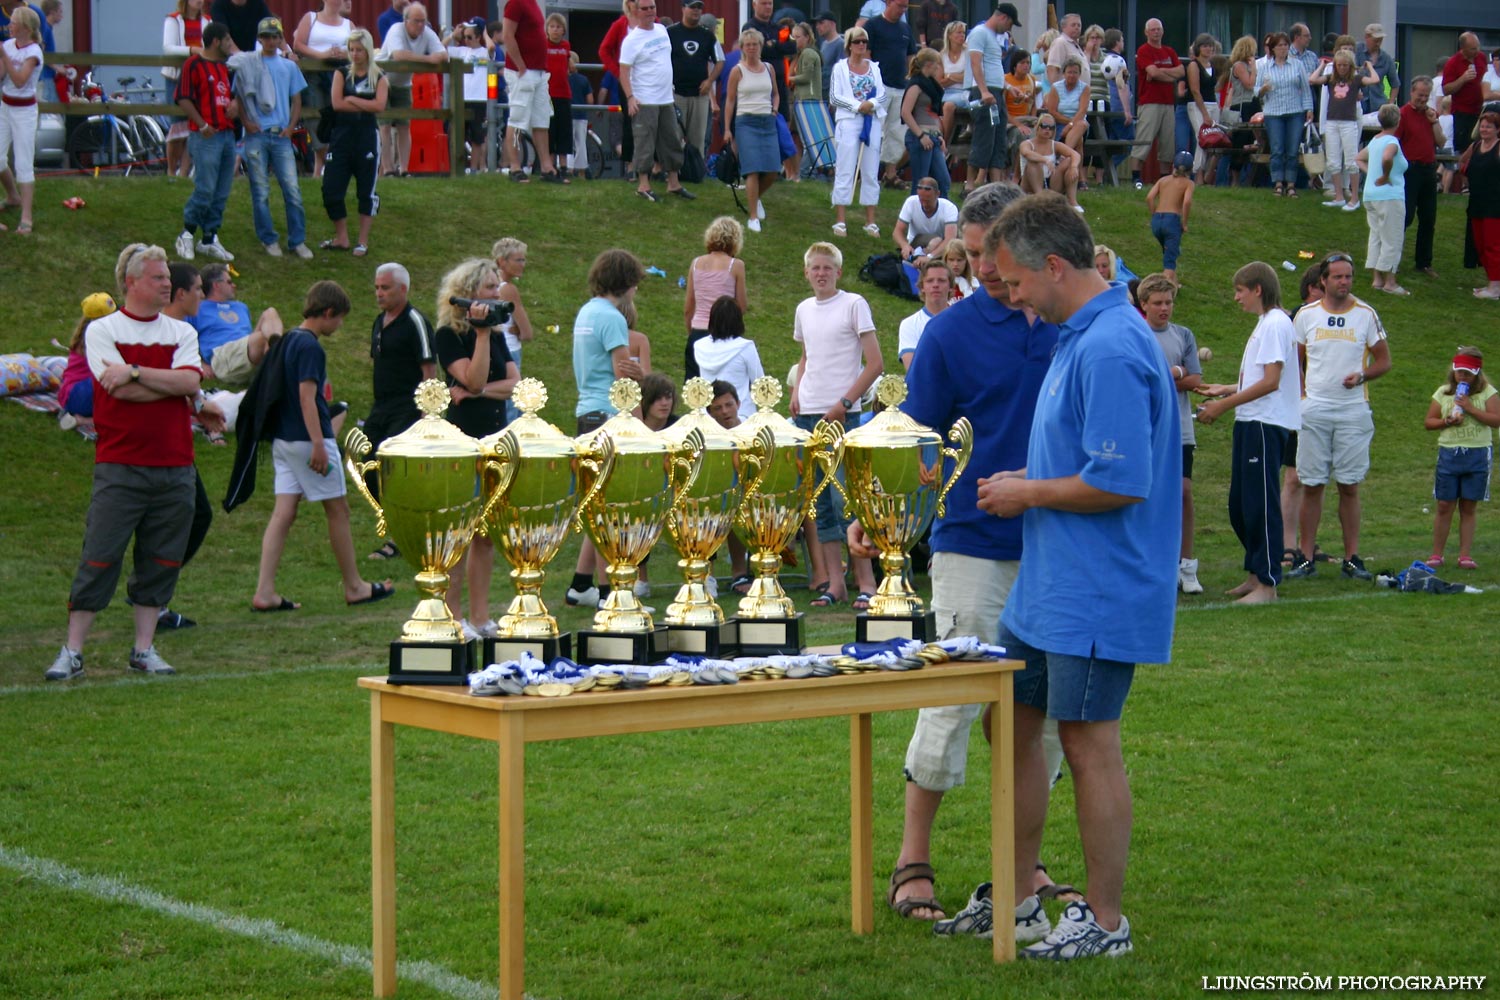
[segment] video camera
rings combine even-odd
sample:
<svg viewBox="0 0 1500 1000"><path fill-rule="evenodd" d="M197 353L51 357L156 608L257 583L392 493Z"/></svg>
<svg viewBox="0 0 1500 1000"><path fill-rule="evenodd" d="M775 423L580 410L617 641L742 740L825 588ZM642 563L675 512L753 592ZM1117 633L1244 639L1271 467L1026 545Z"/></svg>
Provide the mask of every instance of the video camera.
<svg viewBox="0 0 1500 1000"><path fill-rule="evenodd" d="M456 296L449 299L450 304L466 311L475 305L487 307L486 315L481 318L468 320L474 328L489 328L502 325L509 320L514 310L514 304L493 300L475 300Z"/></svg>

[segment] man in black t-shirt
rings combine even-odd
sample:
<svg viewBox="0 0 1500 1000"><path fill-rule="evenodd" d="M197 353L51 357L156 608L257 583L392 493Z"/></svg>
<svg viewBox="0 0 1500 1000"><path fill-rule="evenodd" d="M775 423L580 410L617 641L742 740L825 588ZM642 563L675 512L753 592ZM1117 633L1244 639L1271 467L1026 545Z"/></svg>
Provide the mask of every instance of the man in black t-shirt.
<svg viewBox="0 0 1500 1000"><path fill-rule="evenodd" d="M788 37L784 42L780 37L780 30L772 19L773 0L753 0L752 15L741 28L741 33L752 28L760 32L764 37L761 59L770 69L777 83L779 99L779 113L790 122L791 102L786 80L785 68L787 59L795 59L797 55L796 44Z"/></svg>
<svg viewBox="0 0 1500 1000"><path fill-rule="evenodd" d="M887 184L894 184L899 165L905 156L905 126L901 119L900 110L907 83L906 73L908 58L917 51L912 30L905 19L909 0L887 0L884 11L878 16L869 18L863 26L868 36L870 57L879 65L885 90L884 102L887 110L882 137L880 161L885 165L884 179Z"/></svg>
<svg viewBox="0 0 1500 1000"><path fill-rule="evenodd" d="M704 151L711 118L711 95L724 61L723 51L712 31L702 26L704 0L687 0L682 9L682 22L668 28L671 50L674 103L681 118L687 141Z"/></svg>
<svg viewBox="0 0 1500 1000"><path fill-rule="evenodd" d="M242 52L254 52L257 48L257 26L262 18L275 16L265 0L214 0L209 15L212 21L225 24L229 28L230 36L238 50Z"/></svg>

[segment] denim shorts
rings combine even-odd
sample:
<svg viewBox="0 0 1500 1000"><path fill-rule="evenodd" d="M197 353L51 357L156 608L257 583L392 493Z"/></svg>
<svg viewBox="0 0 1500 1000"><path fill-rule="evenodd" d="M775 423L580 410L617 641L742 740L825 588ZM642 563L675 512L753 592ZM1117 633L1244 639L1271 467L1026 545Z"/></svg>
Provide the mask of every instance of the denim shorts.
<svg viewBox="0 0 1500 1000"><path fill-rule="evenodd" d="M1492 451L1491 447L1440 447L1435 476L1434 498L1440 501L1451 502L1456 500L1475 501L1488 501Z"/></svg>
<svg viewBox="0 0 1500 1000"><path fill-rule="evenodd" d="M1005 647L1010 658L1024 661L1027 667L1014 676L1014 702L1044 710L1047 717L1060 721L1100 722L1120 719L1135 671L1135 664L1043 651L1024 643L1002 623L997 642Z"/></svg>
<svg viewBox="0 0 1500 1000"><path fill-rule="evenodd" d="M853 519L852 512L846 513L841 495L836 487L831 483L819 493L814 505L813 514L819 542L843 541L849 525ZM823 418L823 414L800 414L792 418L795 425L804 430L813 430ZM859 423L859 413L846 415L844 423L846 431L855 429ZM837 481L841 484L845 480L841 463L836 472ZM817 474L820 478L823 474L820 467Z"/></svg>

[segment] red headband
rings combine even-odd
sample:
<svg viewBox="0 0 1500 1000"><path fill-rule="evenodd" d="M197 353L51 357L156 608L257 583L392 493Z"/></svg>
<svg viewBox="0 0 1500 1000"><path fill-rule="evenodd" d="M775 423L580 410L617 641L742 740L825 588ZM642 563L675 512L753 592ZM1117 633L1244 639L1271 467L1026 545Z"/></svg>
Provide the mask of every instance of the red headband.
<svg viewBox="0 0 1500 1000"><path fill-rule="evenodd" d="M1462 369L1472 372L1477 372L1481 370L1482 366L1482 359L1474 356L1460 353L1455 355L1452 361L1452 367L1456 370Z"/></svg>

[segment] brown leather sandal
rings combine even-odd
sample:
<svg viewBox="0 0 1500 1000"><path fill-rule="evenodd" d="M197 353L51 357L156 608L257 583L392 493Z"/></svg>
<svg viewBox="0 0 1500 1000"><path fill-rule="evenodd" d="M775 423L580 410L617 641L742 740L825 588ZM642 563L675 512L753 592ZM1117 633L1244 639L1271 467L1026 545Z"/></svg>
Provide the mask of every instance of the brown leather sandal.
<svg viewBox="0 0 1500 1000"><path fill-rule="evenodd" d="M890 877L887 898L888 905L904 919L918 919L933 920L944 919L946 915L942 906L934 897L908 897L898 901L894 897L901 886L911 881L924 879L935 883L935 871L928 862L914 862L895 869ZM919 909L928 909L938 916L923 918L912 918L912 912Z"/></svg>

